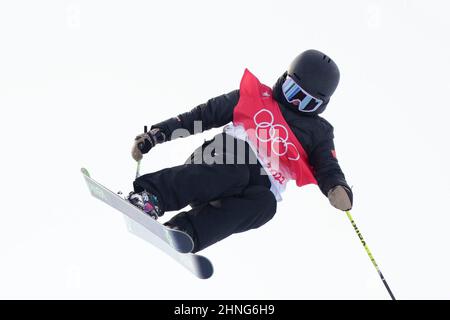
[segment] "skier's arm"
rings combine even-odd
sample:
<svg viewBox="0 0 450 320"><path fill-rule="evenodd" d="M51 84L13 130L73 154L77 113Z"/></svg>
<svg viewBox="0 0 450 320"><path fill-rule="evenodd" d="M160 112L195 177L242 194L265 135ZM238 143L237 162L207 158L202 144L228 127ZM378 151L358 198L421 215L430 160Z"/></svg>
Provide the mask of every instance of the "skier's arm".
<svg viewBox="0 0 450 320"><path fill-rule="evenodd" d="M331 128L310 153L309 158L309 162L313 168L315 177L318 183L319 187L323 194L329 197L331 203L330 193L333 198L335 194L341 190L335 188L342 185L349 199L351 204L353 200L353 195L351 190L346 181L343 173L336 157L335 148L333 140L333 132Z"/></svg>
<svg viewBox="0 0 450 320"><path fill-rule="evenodd" d="M150 128L154 129L156 128L161 130L166 135L166 141L172 140L172 135L176 129L183 129L191 134L199 133L209 129L223 126L232 121L234 108L237 104L239 100L239 90L234 90L229 93L210 99L207 102L196 107L190 111L179 115L175 117L154 125ZM201 123L201 130L197 129L200 123ZM179 134L175 134L174 137L179 137ZM197 125L194 124L198 121Z"/></svg>

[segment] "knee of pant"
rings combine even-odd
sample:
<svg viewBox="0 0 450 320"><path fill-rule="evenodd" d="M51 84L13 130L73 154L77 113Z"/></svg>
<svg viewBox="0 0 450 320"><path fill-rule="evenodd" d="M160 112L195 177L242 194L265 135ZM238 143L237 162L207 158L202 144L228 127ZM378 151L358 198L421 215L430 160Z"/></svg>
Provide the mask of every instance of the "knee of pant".
<svg viewBox="0 0 450 320"><path fill-rule="evenodd" d="M139 176L133 183L133 188L135 192L140 192L144 191L145 187L143 185L142 181Z"/></svg>
<svg viewBox="0 0 450 320"><path fill-rule="evenodd" d="M277 208L277 202L275 196L269 189L265 188L258 193L258 195L260 198L258 202L258 213L257 218L252 228L258 228L265 224L273 218L276 212Z"/></svg>

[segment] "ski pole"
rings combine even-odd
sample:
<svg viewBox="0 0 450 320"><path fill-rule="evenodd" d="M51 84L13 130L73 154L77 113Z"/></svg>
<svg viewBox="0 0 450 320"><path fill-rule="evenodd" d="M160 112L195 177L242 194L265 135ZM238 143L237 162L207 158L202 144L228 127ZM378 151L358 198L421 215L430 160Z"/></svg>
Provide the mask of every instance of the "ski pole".
<svg viewBox="0 0 450 320"><path fill-rule="evenodd" d="M141 160L140 160L138 161L137 161L136 178L137 179L140 175L140 166ZM147 126L144 126L144 133L147 133ZM143 146L143 143L141 143L138 146L140 150Z"/></svg>
<svg viewBox="0 0 450 320"><path fill-rule="evenodd" d="M137 163L136 176L136 180L140 175L140 161L141 163L140 159Z"/></svg>
<svg viewBox="0 0 450 320"><path fill-rule="evenodd" d="M382 273L375 260L361 233L355 223L349 211L345 211L347 215L347 216L351 223L366 251L372 263L376 269L380 277L390 296L392 300L396 300Z"/></svg>

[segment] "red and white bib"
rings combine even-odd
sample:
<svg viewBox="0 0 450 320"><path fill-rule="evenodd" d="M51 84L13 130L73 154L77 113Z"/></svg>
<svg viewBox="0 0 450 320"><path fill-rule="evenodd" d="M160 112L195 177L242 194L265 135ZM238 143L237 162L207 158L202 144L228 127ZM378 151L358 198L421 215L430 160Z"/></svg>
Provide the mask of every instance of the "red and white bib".
<svg viewBox="0 0 450 320"><path fill-rule="evenodd" d="M284 118L277 103L273 98L271 88L261 83L251 72L246 69L240 84L240 99L234 110L233 123L225 128L226 133L240 139L247 141L257 156L259 161L266 171L272 183L272 191L279 201L288 181L295 180L298 187L309 184L317 184L308 161L308 157L302 146Z"/></svg>

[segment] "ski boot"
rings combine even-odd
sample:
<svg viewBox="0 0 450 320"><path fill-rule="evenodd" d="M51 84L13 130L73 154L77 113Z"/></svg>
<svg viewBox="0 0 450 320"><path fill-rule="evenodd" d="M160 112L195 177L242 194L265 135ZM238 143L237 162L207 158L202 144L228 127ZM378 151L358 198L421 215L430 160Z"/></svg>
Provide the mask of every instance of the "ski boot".
<svg viewBox="0 0 450 320"><path fill-rule="evenodd" d="M145 191L139 192L141 193L136 193L132 191L126 199L132 204L137 207L156 220L163 215L163 213L160 208L158 204L159 204L158 200L156 196Z"/></svg>

